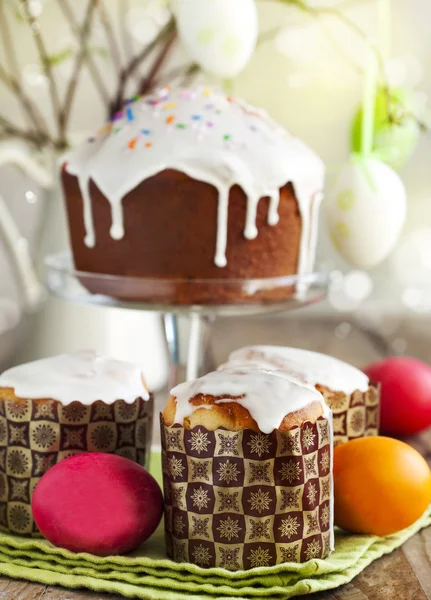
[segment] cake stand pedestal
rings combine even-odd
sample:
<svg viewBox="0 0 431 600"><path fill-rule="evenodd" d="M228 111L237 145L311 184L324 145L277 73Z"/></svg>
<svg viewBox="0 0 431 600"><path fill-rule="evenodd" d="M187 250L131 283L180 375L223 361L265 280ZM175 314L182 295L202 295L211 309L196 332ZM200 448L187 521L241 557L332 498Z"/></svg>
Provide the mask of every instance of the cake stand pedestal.
<svg viewBox="0 0 431 600"><path fill-rule="evenodd" d="M179 382L180 356L187 356L186 369L186 379L190 380L199 376L200 371L207 372L214 367L210 354L210 335L211 323L218 317L239 317L284 312L303 307L323 300L326 296L330 281L330 274L321 272L312 273L302 277L293 276L247 280L242 279L228 280L178 280L135 278L82 272L75 269L69 252L62 252L46 257L45 262L47 287L52 294L68 301L86 304L159 312L164 315L166 340L171 363L171 375L169 384L172 386ZM202 303L191 305L171 302L179 295L173 293L179 286L185 290L193 290L194 297L202 297ZM187 316L190 321L187 349L181 347L178 325L178 316ZM278 302L259 301L259 294L271 290L288 293L291 289L295 290L288 298ZM207 298L217 298L217 290L232 297L241 297L245 299L242 303L226 304L209 304ZM92 289L103 290L107 294L91 293ZM115 290L115 296L108 294Z"/></svg>

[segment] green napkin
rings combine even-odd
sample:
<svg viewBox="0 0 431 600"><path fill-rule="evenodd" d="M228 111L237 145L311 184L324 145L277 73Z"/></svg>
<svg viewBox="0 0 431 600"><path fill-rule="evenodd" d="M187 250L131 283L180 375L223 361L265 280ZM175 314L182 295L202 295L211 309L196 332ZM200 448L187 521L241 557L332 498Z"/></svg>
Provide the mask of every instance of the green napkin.
<svg viewBox="0 0 431 600"><path fill-rule="evenodd" d="M45 540L28 538L0 533L0 575L24 579L50 585L60 585L71 588L85 587L96 591L116 593L127 597L153 600L175 600L187 597L197 600L223 599L244 600L263 597L281 600L308 593L332 589L348 582L373 561L395 549L420 529L431 524L431 506L415 524L399 533L383 538L361 535L347 535L337 530L335 538L335 551L326 560L313 560L303 564L288 563L272 567L261 567L249 571L231 572L219 568L205 569L189 564L174 563L165 557L162 525L157 531L140 549L126 556L98 557L83 553L77 554L55 547ZM154 465L159 465L159 457L155 457ZM159 480L160 470L155 475Z"/></svg>

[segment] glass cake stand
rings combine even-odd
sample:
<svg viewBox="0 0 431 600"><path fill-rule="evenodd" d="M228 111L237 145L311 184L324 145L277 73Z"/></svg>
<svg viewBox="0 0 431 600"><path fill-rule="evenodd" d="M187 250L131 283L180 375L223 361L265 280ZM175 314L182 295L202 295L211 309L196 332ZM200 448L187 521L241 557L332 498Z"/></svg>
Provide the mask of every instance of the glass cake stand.
<svg viewBox="0 0 431 600"><path fill-rule="evenodd" d="M319 302L326 297L330 282L330 272L316 272L302 277L294 276L254 279L189 280L142 278L82 272L75 269L70 252L64 251L45 257L47 287L52 294L68 301L86 304L159 312L164 315L166 339L171 362L171 386L178 382L179 362L181 351L178 330L178 316L187 316L190 320L190 325L187 351L186 380L194 379L199 375L200 367L205 373L212 368L209 347L210 325L216 317L239 317L289 311ZM191 295L200 301L195 304L185 304L181 299ZM269 301L264 299L267 292L280 297L280 301ZM213 303L220 296L235 300L229 303Z"/></svg>

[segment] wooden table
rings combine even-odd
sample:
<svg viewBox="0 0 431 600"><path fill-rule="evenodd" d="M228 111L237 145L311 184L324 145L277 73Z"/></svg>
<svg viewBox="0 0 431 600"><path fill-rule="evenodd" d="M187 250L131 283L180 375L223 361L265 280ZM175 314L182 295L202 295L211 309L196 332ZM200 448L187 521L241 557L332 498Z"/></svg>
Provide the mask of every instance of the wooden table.
<svg viewBox="0 0 431 600"><path fill-rule="evenodd" d="M375 343L353 328L348 340L338 337L334 332L339 321L331 319L322 320L309 319L303 321L276 318L264 321L260 319L222 322L217 324L213 335L216 362L222 362L230 350L251 343L272 343L306 347L338 356L360 366L379 357ZM350 583L331 591L300 597L306 600L431 600L431 527L418 533L391 554L374 562ZM75 591L0 577L0 600L125 600L116 595L85 591ZM422 337L416 328L404 327L404 335L409 343L409 353L429 362L431 349L426 331ZM431 431L406 441L418 449L431 466ZM160 406L165 402L162 395L158 401Z"/></svg>

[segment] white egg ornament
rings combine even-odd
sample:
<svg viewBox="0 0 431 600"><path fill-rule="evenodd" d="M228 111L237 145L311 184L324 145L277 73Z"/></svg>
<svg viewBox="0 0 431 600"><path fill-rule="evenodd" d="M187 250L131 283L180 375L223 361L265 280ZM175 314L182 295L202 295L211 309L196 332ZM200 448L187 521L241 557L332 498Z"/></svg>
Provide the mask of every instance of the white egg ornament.
<svg viewBox="0 0 431 600"><path fill-rule="evenodd" d="M325 200L324 207L329 232L335 246L341 255L353 266L363 269L371 268L378 265L390 254L398 240L406 217L406 196L404 184L396 172L386 164L374 158L362 158L354 155L346 166L341 170L333 187Z"/></svg>
<svg viewBox="0 0 431 600"><path fill-rule="evenodd" d="M175 15L180 38L189 54L204 70L222 78L232 78L242 71L249 61L255 49L258 31L258 20L256 6L254 0L173 0L172 8Z"/></svg>

